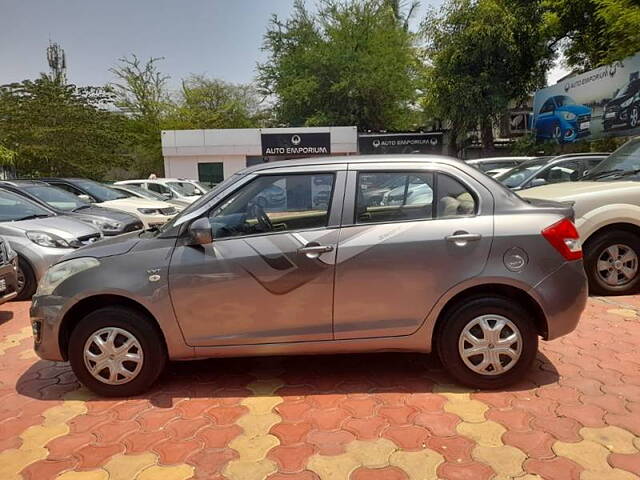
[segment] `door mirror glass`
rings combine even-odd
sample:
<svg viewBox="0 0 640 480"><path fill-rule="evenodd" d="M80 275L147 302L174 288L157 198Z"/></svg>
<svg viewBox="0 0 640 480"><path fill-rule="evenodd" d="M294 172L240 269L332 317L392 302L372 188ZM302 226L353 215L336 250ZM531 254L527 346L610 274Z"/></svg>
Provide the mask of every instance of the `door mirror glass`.
<svg viewBox="0 0 640 480"><path fill-rule="evenodd" d="M189 245L204 245L209 244L213 242L213 235L211 226L208 218L200 218L191 223L188 230L189 234Z"/></svg>
<svg viewBox="0 0 640 480"><path fill-rule="evenodd" d="M77 197L84 201L88 203L94 203L94 199L88 195L86 194L81 194Z"/></svg>
<svg viewBox="0 0 640 480"><path fill-rule="evenodd" d="M547 183L545 179L543 178L536 178L531 181L531 187L535 187L544 185Z"/></svg>

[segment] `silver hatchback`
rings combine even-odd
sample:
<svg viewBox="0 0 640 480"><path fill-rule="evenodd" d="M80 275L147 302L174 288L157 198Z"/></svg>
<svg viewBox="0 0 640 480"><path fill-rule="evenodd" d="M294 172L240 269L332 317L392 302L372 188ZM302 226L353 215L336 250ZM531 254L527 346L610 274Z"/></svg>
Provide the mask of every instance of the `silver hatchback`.
<svg viewBox="0 0 640 480"><path fill-rule="evenodd" d="M553 339L573 331L586 304L587 290L579 238L571 220L572 207L554 202L527 202L474 168L448 157L368 157L364 156L301 160L263 164L234 174L159 230L124 235L79 250L52 267L41 281L31 309L36 353L46 360L69 361L80 381L101 395L128 396L144 391L156 380L168 359L287 354L349 353L375 351L435 351L456 381L478 388L501 388L523 377L537 353L538 337ZM283 201L273 205L258 201L275 186L284 193ZM393 184L393 195L371 195Z"/></svg>

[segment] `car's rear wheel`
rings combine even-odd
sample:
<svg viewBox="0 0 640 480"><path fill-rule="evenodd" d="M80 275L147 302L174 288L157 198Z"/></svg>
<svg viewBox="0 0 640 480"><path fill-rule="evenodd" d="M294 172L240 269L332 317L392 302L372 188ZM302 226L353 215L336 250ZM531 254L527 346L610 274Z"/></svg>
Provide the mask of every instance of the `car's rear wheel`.
<svg viewBox="0 0 640 480"><path fill-rule="evenodd" d="M590 292L599 295L617 295L630 294L636 292L640 283L639 267L640 251L640 238L635 234L624 231L612 231L601 234L591 240L584 246L585 256L585 268L589 282Z"/></svg>
<svg viewBox="0 0 640 480"><path fill-rule="evenodd" d="M630 110L629 115L629 127L632 128L636 128L640 122L640 107L636 105Z"/></svg>
<svg viewBox="0 0 640 480"><path fill-rule="evenodd" d="M37 283L34 271L28 262L23 257L18 257L17 282L17 296L14 298L19 301L31 299L35 292L37 287Z"/></svg>
<svg viewBox="0 0 640 480"><path fill-rule="evenodd" d="M538 344L538 338L532 315L518 304L505 298L489 296L466 299L447 313L437 333L436 348L443 365L459 383L475 388L488 389L501 388L519 381L530 367L536 355Z"/></svg>
<svg viewBox="0 0 640 480"><path fill-rule="evenodd" d="M105 307L90 313L79 322L72 332L69 343L68 355L73 371L81 382L93 391L103 396L129 396L144 392L153 384L163 370L167 357L163 340L157 329L148 318L135 310L122 307Z"/></svg>

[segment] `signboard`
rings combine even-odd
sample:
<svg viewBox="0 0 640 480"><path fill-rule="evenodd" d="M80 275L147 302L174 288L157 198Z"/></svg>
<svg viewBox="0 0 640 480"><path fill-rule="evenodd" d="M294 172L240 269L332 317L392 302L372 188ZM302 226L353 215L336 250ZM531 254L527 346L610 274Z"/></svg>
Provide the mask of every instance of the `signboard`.
<svg viewBox="0 0 640 480"><path fill-rule="evenodd" d="M291 156L302 155L306 156L317 155L327 155L331 153L331 145L330 133L288 133L266 134L261 134L262 156Z"/></svg>
<svg viewBox="0 0 640 480"><path fill-rule="evenodd" d="M584 139L593 139L605 136L628 136L640 134L640 54L622 60L564 80L554 85L535 92L533 111L534 117L532 126L538 140L550 140L559 143L569 143Z"/></svg>
<svg viewBox="0 0 640 480"><path fill-rule="evenodd" d="M433 133L388 134L360 134L358 139L359 153L364 154L388 154L411 153L428 153L433 154L442 152L443 144L443 135L440 131Z"/></svg>

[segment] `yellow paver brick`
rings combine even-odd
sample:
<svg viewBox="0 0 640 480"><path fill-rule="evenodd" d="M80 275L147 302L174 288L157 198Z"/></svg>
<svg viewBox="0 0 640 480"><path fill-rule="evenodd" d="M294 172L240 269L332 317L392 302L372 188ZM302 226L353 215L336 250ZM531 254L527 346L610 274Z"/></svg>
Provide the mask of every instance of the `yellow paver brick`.
<svg viewBox="0 0 640 480"><path fill-rule="evenodd" d="M317 474L321 480L342 480L349 479L351 473L361 466L360 462L352 455L347 453L335 456L330 456L314 455L310 457L307 463L307 468Z"/></svg>
<svg viewBox="0 0 640 480"><path fill-rule="evenodd" d="M488 447L499 447L503 445L501 438L506 430L501 424L493 421L487 421L480 423L471 423L463 422L457 425L456 429L459 434L467 437L476 442L478 445Z"/></svg>
<svg viewBox="0 0 640 480"><path fill-rule="evenodd" d="M118 454L112 457L103 467L109 474L109 480L129 480L136 477L143 470L157 464L158 456L150 452L136 455L130 455Z"/></svg>
<svg viewBox="0 0 640 480"><path fill-rule="evenodd" d="M80 472L76 471L69 471L57 476L56 480L109 480L109 474L105 470L99 469L98 470L84 471Z"/></svg>
<svg viewBox="0 0 640 480"><path fill-rule="evenodd" d="M14 334L7 335L0 343L0 355L4 355L7 349L14 347L20 344L21 341L32 336L32 331L31 327L23 327L18 333Z"/></svg>
<svg viewBox="0 0 640 480"><path fill-rule="evenodd" d="M552 449L559 456L566 457L580 465L588 471L603 472L609 472L611 468L607 461L610 451L602 445L589 440L585 440L575 443L569 443L558 441L553 444Z"/></svg>
<svg viewBox="0 0 640 480"><path fill-rule="evenodd" d="M608 426L600 428L582 428L579 433L586 440L592 441L605 447L612 452L624 454L633 454L639 451L634 445L634 441L638 438L628 431L615 426Z"/></svg>
<svg viewBox="0 0 640 480"><path fill-rule="evenodd" d="M496 473L495 480L502 479L506 480L524 474L523 463L527 458L526 454L517 448L510 446L487 447L478 444L472 451L473 458L490 466Z"/></svg>
<svg viewBox="0 0 640 480"><path fill-rule="evenodd" d="M637 316L636 311L629 309L611 309L606 311L608 313L621 316L627 318L631 318Z"/></svg>
<svg viewBox="0 0 640 480"><path fill-rule="evenodd" d="M185 480L193 476L194 472L194 467L186 464L180 464L182 465L162 466L155 465L145 469L136 478L136 480Z"/></svg>
<svg viewBox="0 0 640 480"><path fill-rule="evenodd" d="M444 458L438 453L430 449L426 449L421 451L413 452L397 451L392 454L389 461L390 465L397 467L404 471L408 476L410 480L424 480L437 478L436 470L440 464L444 462Z"/></svg>
<svg viewBox="0 0 640 480"><path fill-rule="evenodd" d="M354 440L346 445L345 450L358 461L360 465L369 468L381 468L388 465L390 455L399 448L389 439L379 438L374 441L366 441Z"/></svg>

